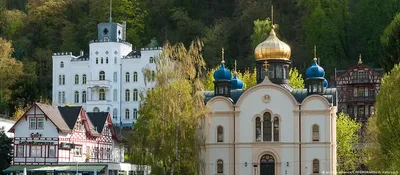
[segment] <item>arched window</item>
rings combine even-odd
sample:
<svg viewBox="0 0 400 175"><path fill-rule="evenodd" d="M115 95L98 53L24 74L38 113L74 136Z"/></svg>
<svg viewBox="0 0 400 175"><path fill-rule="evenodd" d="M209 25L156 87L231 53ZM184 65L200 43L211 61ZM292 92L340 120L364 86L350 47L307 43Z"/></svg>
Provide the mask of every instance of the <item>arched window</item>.
<svg viewBox="0 0 400 175"><path fill-rule="evenodd" d="M267 113L264 113L263 120L263 141L272 141L272 129L271 118L271 114L269 112L265 112Z"/></svg>
<svg viewBox="0 0 400 175"><path fill-rule="evenodd" d="M115 56L114 60L114 64L117 64L117 58Z"/></svg>
<svg viewBox="0 0 400 175"><path fill-rule="evenodd" d="M98 57L96 57L96 64L98 64Z"/></svg>
<svg viewBox="0 0 400 175"><path fill-rule="evenodd" d="M59 75L59 85L62 85L62 75Z"/></svg>
<svg viewBox="0 0 400 175"><path fill-rule="evenodd" d="M155 72L153 70L151 73L151 80L154 81L155 81Z"/></svg>
<svg viewBox="0 0 400 175"><path fill-rule="evenodd" d="M136 121L138 113L137 109L134 109L133 112L133 119L135 119Z"/></svg>
<svg viewBox="0 0 400 175"><path fill-rule="evenodd" d="M318 159L314 159L313 162L313 173L319 173L319 160Z"/></svg>
<svg viewBox="0 0 400 175"><path fill-rule="evenodd" d="M100 89L99 92L99 100L105 100L105 90L104 89Z"/></svg>
<svg viewBox="0 0 400 175"><path fill-rule="evenodd" d="M256 139L255 137L256 141L261 141L261 121L260 117L256 117L255 129Z"/></svg>
<svg viewBox="0 0 400 175"><path fill-rule="evenodd" d="M149 63L153 63L154 62L153 57L150 57L149 61L151 62Z"/></svg>
<svg viewBox="0 0 400 175"><path fill-rule="evenodd" d="M62 85L65 85L65 75L62 75Z"/></svg>
<svg viewBox="0 0 400 175"><path fill-rule="evenodd" d="M279 79L283 77L282 75L283 71L282 70L282 66L278 65L276 68L276 78L280 78Z"/></svg>
<svg viewBox="0 0 400 175"><path fill-rule="evenodd" d="M101 57L101 64L103 64L103 57Z"/></svg>
<svg viewBox="0 0 400 175"><path fill-rule="evenodd" d="M113 119L117 119L118 112L116 108L114 108L113 111Z"/></svg>
<svg viewBox="0 0 400 175"><path fill-rule="evenodd" d="M125 101L130 101L130 90L128 89L126 89L125 94Z"/></svg>
<svg viewBox="0 0 400 175"><path fill-rule="evenodd" d="M126 109L125 112L125 119L128 120L129 120L130 116L129 117L130 113L129 109Z"/></svg>
<svg viewBox="0 0 400 175"><path fill-rule="evenodd" d="M288 77L288 66L284 66L283 69L283 79L287 79Z"/></svg>
<svg viewBox="0 0 400 175"><path fill-rule="evenodd" d="M113 82L117 82L117 72L114 72L113 75Z"/></svg>
<svg viewBox="0 0 400 175"><path fill-rule="evenodd" d="M62 60L60 63L60 68L64 68L64 62Z"/></svg>
<svg viewBox="0 0 400 175"><path fill-rule="evenodd" d="M133 91L133 101L138 101L138 91L139 90L135 89Z"/></svg>
<svg viewBox="0 0 400 175"><path fill-rule="evenodd" d="M314 126L313 124L312 131L312 137L313 141L319 141L319 126L315 124Z"/></svg>
<svg viewBox="0 0 400 175"><path fill-rule="evenodd" d="M83 91L82 94L82 103L86 103L86 91Z"/></svg>
<svg viewBox="0 0 400 175"><path fill-rule="evenodd" d="M126 82L130 82L130 73L128 72L126 72Z"/></svg>
<svg viewBox="0 0 400 175"><path fill-rule="evenodd" d="M110 111L110 107L108 107L107 110L108 114Z"/></svg>
<svg viewBox="0 0 400 175"><path fill-rule="evenodd" d="M85 73L84 75L83 73L82 80L82 84L86 84L86 78L87 78Z"/></svg>
<svg viewBox="0 0 400 175"><path fill-rule="evenodd" d="M223 172L224 169L223 164L223 160L219 159L217 162L217 173L223 173L224 171Z"/></svg>
<svg viewBox="0 0 400 175"><path fill-rule="evenodd" d="M75 75L75 84L79 84L79 75Z"/></svg>
<svg viewBox="0 0 400 175"><path fill-rule="evenodd" d="M75 91L74 97L74 101L75 103L79 103L79 92L77 91Z"/></svg>
<svg viewBox="0 0 400 175"><path fill-rule="evenodd" d="M98 107L94 107L93 110L93 112L100 112L100 111Z"/></svg>
<svg viewBox="0 0 400 175"><path fill-rule="evenodd" d="M105 72L104 71L100 71L99 76L99 80L105 80Z"/></svg>
<svg viewBox="0 0 400 175"><path fill-rule="evenodd" d="M106 64L108 64L108 57L106 57Z"/></svg>
<svg viewBox="0 0 400 175"><path fill-rule="evenodd" d="M217 129L217 142L223 142L224 138L223 127L222 126L218 126Z"/></svg>
<svg viewBox="0 0 400 175"><path fill-rule="evenodd" d="M274 141L279 141L279 118L278 117L274 117Z"/></svg>
<svg viewBox="0 0 400 175"><path fill-rule="evenodd" d="M134 72L133 75L133 81L136 82L138 81L138 76L137 72Z"/></svg>
<svg viewBox="0 0 400 175"><path fill-rule="evenodd" d="M115 88L113 91L113 101L117 101L117 90Z"/></svg>
<svg viewBox="0 0 400 175"><path fill-rule="evenodd" d="M271 65L269 65L268 72L269 75L267 76L271 79L276 77L275 76L274 67Z"/></svg>

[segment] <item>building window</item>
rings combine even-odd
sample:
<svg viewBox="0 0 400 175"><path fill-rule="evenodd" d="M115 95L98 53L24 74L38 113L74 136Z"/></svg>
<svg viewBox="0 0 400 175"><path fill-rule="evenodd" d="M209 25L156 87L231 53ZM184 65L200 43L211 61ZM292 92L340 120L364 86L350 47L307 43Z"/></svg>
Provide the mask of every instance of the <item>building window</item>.
<svg viewBox="0 0 400 175"><path fill-rule="evenodd" d="M107 110L108 114L110 111L110 107L108 107Z"/></svg>
<svg viewBox="0 0 400 175"><path fill-rule="evenodd" d="M365 88L363 87L359 87L358 90L358 97L364 97L365 95Z"/></svg>
<svg viewBox="0 0 400 175"><path fill-rule="evenodd" d="M117 64L117 58L115 56L114 60L114 64Z"/></svg>
<svg viewBox="0 0 400 175"><path fill-rule="evenodd" d="M82 94L82 103L86 103L86 91L83 91Z"/></svg>
<svg viewBox="0 0 400 175"><path fill-rule="evenodd" d="M319 173L319 160L318 159L314 159L313 162L313 173Z"/></svg>
<svg viewBox="0 0 400 175"><path fill-rule="evenodd" d="M274 141L279 141L279 119L278 117L274 117L274 123L273 121L274 127L274 132L273 130L274 134Z"/></svg>
<svg viewBox="0 0 400 175"><path fill-rule="evenodd" d="M75 84L79 84L79 75L75 75Z"/></svg>
<svg viewBox="0 0 400 175"><path fill-rule="evenodd" d="M128 72L126 72L126 82L130 82L130 73Z"/></svg>
<svg viewBox="0 0 400 175"><path fill-rule="evenodd" d="M128 89L126 89L125 94L125 101L130 101L130 90Z"/></svg>
<svg viewBox="0 0 400 175"><path fill-rule="evenodd" d="M17 145L17 152L16 156L19 157L23 157L24 151L24 146L22 145Z"/></svg>
<svg viewBox="0 0 400 175"><path fill-rule="evenodd" d="M256 117L256 121L255 126L256 130L255 131L256 137L256 141L261 141L261 121L260 117Z"/></svg>
<svg viewBox="0 0 400 175"><path fill-rule="evenodd" d="M264 113L263 122L263 141L271 141L272 139L272 129L271 118L271 114L269 112L265 112L267 113Z"/></svg>
<svg viewBox="0 0 400 175"><path fill-rule="evenodd" d="M364 105L360 105L359 107L358 105L358 116L363 117L365 114L365 106Z"/></svg>
<svg viewBox="0 0 400 175"><path fill-rule="evenodd" d="M94 107L93 110L93 112L100 112L100 111L98 107Z"/></svg>
<svg viewBox="0 0 400 175"><path fill-rule="evenodd" d="M135 119L136 121L138 113L137 109L134 109L133 112L133 119Z"/></svg>
<svg viewBox="0 0 400 175"><path fill-rule="evenodd" d="M151 73L151 81L155 81L155 72L153 70Z"/></svg>
<svg viewBox="0 0 400 175"><path fill-rule="evenodd" d="M42 157L41 151L42 147L43 146L35 146L31 145L30 148L31 148L30 150L30 154L31 156L29 157Z"/></svg>
<svg viewBox="0 0 400 175"><path fill-rule="evenodd" d="M79 92L77 91L75 91L74 97L74 101L75 103L79 103Z"/></svg>
<svg viewBox="0 0 400 175"><path fill-rule="evenodd" d="M138 81L138 77L137 72L134 72L133 75L133 81L136 82Z"/></svg>
<svg viewBox="0 0 400 175"><path fill-rule="evenodd" d="M319 126L315 124L314 126L313 124L312 131L312 137L313 141L319 141Z"/></svg>
<svg viewBox="0 0 400 175"><path fill-rule="evenodd" d="M62 99L62 95L61 92L58 92L58 104L61 104L62 100L60 99Z"/></svg>
<svg viewBox="0 0 400 175"><path fill-rule="evenodd" d="M65 85L65 75L62 75L62 85Z"/></svg>
<svg viewBox="0 0 400 175"><path fill-rule="evenodd" d="M74 152L74 156L77 157L83 156L82 155L82 146L75 146Z"/></svg>
<svg viewBox="0 0 400 175"><path fill-rule="evenodd" d="M369 97L375 97L375 90L373 89L369 89L368 94Z"/></svg>
<svg viewBox="0 0 400 175"><path fill-rule="evenodd" d="M117 82L117 72L114 72L113 75L113 81L116 82Z"/></svg>
<svg viewBox="0 0 400 175"><path fill-rule="evenodd" d="M110 148L107 148L106 155L107 159L110 159L111 155L110 157Z"/></svg>
<svg viewBox="0 0 400 175"><path fill-rule="evenodd" d="M42 117L32 117L29 119L30 123L29 121L30 125L29 124L30 128L31 129L43 129L44 125L44 118Z"/></svg>
<svg viewBox="0 0 400 175"><path fill-rule="evenodd" d="M101 64L103 64L103 57L101 57Z"/></svg>
<svg viewBox="0 0 400 175"><path fill-rule="evenodd" d="M117 94L118 96L117 91L115 88L113 91L113 101L117 101Z"/></svg>
<svg viewBox="0 0 400 175"><path fill-rule="evenodd" d="M64 62L61 61L60 64L60 68L64 68Z"/></svg>
<svg viewBox="0 0 400 175"><path fill-rule="evenodd" d="M223 168L224 170L223 165L223 160L219 159L217 162L217 173L223 173Z"/></svg>
<svg viewBox="0 0 400 175"><path fill-rule="evenodd" d="M106 57L106 64L108 64L108 57Z"/></svg>
<svg viewBox="0 0 400 175"><path fill-rule="evenodd" d="M222 126L218 126L217 129L217 142L223 142L224 137L223 128Z"/></svg>
<svg viewBox="0 0 400 175"><path fill-rule="evenodd" d="M118 112L116 108L114 108L113 111L113 118L116 119L117 119Z"/></svg>
<svg viewBox="0 0 400 175"><path fill-rule="evenodd" d="M150 57L149 61L151 62L149 63L154 63L154 58L152 57Z"/></svg>
<svg viewBox="0 0 400 175"><path fill-rule="evenodd" d="M366 78L364 70L358 70L358 79L361 80Z"/></svg>
<svg viewBox="0 0 400 175"><path fill-rule="evenodd" d="M129 120L130 116L129 117L130 112L129 109L126 109L125 112L125 119L128 120Z"/></svg>
<svg viewBox="0 0 400 175"><path fill-rule="evenodd" d="M48 155L48 157L56 157L55 154L55 146L49 146Z"/></svg>
<svg viewBox="0 0 400 175"><path fill-rule="evenodd" d="M278 65L276 68L276 78L280 79L280 78L284 77L282 75L283 70L282 72L282 66Z"/></svg>
<svg viewBox="0 0 400 175"><path fill-rule="evenodd" d="M99 80L105 80L105 72L104 71L100 71L99 76Z"/></svg>
<svg viewBox="0 0 400 175"><path fill-rule="evenodd" d="M62 85L62 75L59 75L59 85Z"/></svg>
<svg viewBox="0 0 400 175"><path fill-rule="evenodd" d="M96 57L96 64L98 64L98 57Z"/></svg>
<svg viewBox="0 0 400 175"><path fill-rule="evenodd" d="M267 76L272 79L272 78L276 78L275 77L274 67L271 65L269 65L268 72L269 75Z"/></svg>
<svg viewBox="0 0 400 175"><path fill-rule="evenodd" d="M100 89L99 92L99 100L105 100L105 90L104 89Z"/></svg>
<svg viewBox="0 0 400 175"><path fill-rule="evenodd" d="M83 74L82 79L82 84L86 84L86 74Z"/></svg>
<svg viewBox="0 0 400 175"><path fill-rule="evenodd" d="M138 101L138 91L139 90L135 89L133 91L133 101Z"/></svg>
<svg viewBox="0 0 400 175"><path fill-rule="evenodd" d="M64 90L62 93L62 103L65 103L66 99Z"/></svg>

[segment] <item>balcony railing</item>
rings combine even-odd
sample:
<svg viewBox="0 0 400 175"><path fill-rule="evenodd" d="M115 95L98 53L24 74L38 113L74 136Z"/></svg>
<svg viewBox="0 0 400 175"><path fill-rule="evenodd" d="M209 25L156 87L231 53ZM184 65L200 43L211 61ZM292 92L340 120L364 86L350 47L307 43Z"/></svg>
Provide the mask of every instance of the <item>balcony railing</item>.
<svg viewBox="0 0 400 175"><path fill-rule="evenodd" d="M102 88L111 88L112 82L108 80L90 80L88 83L88 87L91 88L95 87Z"/></svg>
<svg viewBox="0 0 400 175"><path fill-rule="evenodd" d="M355 79L351 79L350 82L354 84L361 83L371 83L371 79L367 78L353 78Z"/></svg>
<svg viewBox="0 0 400 175"><path fill-rule="evenodd" d="M375 101L376 96L369 95L371 96L356 96L350 97L350 101Z"/></svg>
<svg viewBox="0 0 400 175"><path fill-rule="evenodd" d="M112 101L110 100L89 100L85 103L87 103L87 105L109 105L111 106Z"/></svg>

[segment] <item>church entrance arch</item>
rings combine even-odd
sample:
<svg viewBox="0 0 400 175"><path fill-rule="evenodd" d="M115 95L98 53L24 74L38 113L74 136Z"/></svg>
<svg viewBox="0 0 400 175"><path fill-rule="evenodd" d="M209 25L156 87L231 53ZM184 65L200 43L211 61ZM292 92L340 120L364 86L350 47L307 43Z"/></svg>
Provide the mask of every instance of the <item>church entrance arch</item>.
<svg viewBox="0 0 400 175"><path fill-rule="evenodd" d="M269 154L266 154L262 156L260 160L260 175L275 175L275 160L273 156Z"/></svg>

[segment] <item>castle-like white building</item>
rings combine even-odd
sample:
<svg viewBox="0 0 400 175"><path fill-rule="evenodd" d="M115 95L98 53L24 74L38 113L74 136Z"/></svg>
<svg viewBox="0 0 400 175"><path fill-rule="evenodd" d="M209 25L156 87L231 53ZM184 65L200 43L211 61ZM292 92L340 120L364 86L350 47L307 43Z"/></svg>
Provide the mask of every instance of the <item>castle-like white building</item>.
<svg viewBox="0 0 400 175"><path fill-rule="evenodd" d="M52 58L53 60L53 78L52 101L54 106L63 106L67 104L82 106L89 112L110 112L113 122L124 127L132 127L132 123L137 119L138 115L140 96L139 94L146 91L154 86L154 83L145 83L143 68L148 68L155 71L154 58L161 54L161 47L154 46L137 50L133 49L131 44L125 41L126 35L126 28L125 21L122 25L118 23L109 22L98 24L98 39L90 42L88 54L81 51L80 56L75 56L70 52L54 53Z"/></svg>
<svg viewBox="0 0 400 175"><path fill-rule="evenodd" d="M220 68L214 72L214 79L215 91L205 92L205 101L212 112L207 121L204 130L206 141L203 156L205 163L204 175L314 175L327 173L332 175L336 170L336 124L337 96L335 88L327 88L327 82L324 76L324 69L317 64L316 59L306 72L306 89L293 89L289 84L289 72L291 49L287 44L279 40L273 28L268 38L257 46L255 53L257 60L257 85L243 91L244 84L235 74L233 79L231 73L222 63Z"/></svg>

